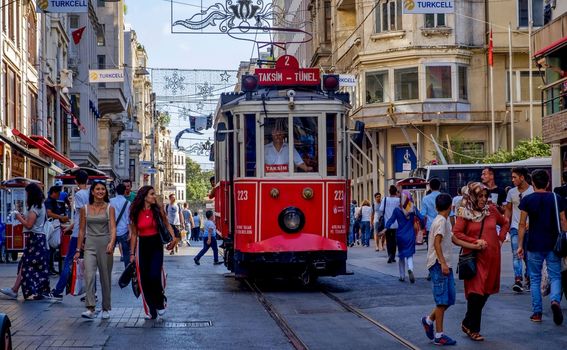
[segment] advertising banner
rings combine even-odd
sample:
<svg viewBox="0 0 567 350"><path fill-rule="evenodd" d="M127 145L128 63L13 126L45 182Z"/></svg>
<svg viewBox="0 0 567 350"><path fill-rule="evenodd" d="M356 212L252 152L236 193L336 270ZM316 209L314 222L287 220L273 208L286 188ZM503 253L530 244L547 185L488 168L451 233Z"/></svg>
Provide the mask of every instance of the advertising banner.
<svg viewBox="0 0 567 350"><path fill-rule="evenodd" d="M455 13L455 0L437 0L439 1L431 0L403 0L403 5L402 14L432 14Z"/></svg>
<svg viewBox="0 0 567 350"><path fill-rule="evenodd" d="M104 69L100 70L89 70L89 83L103 83L124 82L124 71L121 69Z"/></svg>
<svg viewBox="0 0 567 350"><path fill-rule="evenodd" d="M37 13L47 12L54 13L87 13L89 0L38 0L36 10Z"/></svg>
<svg viewBox="0 0 567 350"><path fill-rule="evenodd" d="M357 82L355 77L354 75L346 74L340 74L339 77L339 86L342 87L356 87Z"/></svg>

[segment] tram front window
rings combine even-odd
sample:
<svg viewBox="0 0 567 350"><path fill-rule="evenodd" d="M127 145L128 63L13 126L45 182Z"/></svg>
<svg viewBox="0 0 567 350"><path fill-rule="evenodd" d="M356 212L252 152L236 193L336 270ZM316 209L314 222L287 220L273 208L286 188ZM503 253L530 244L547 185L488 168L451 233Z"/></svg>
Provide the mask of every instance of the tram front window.
<svg viewBox="0 0 567 350"><path fill-rule="evenodd" d="M285 173L289 172L289 154L290 152L288 143L289 135L287 125L288 121L287 118L270 118L265 120L265 134L264 151L265 173ZM293 149L293 163L297 169L306 172L310 172L314 171L313 167L307 164L306 163L298 151L295 146Z"/></svg>

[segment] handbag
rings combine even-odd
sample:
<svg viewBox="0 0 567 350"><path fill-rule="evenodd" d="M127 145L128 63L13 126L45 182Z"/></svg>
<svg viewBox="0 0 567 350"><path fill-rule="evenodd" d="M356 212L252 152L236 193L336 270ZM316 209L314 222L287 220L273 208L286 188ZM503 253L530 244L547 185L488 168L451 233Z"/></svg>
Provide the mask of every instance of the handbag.
<svg viewBox="0 0 567 350"><path fill-rule="evenodd" d="M124 288L129 284L136 274L136 265L135 261L130 263L129 263L126 268L121 275L118 281L120 288Z"/></svg>
<svg viewBox="0 0 567 350"><path fill-rule="evenodd" d="M71 282L69 288L68 293L74 296L78 296L85 293L84 268L84 259L79 259L74 261L72 266L71 277Z"/></svg>
<svg viewBox="0 0 567 350"><path fill-rule="evenodd" d="M466 254L462 254L463 249L461 248L458 261L457 272L460 280L467 280L471 279L475 276L477 272L476 259L476 250ZM480 239L483 231L485 218L483 218L479 235L478 239Z"/></svg>
<svg viewBox="0 0 567 350"><path fill-rule="evenodd" d="M558 232L558 236L553 250L556 255L560 257L567 257L567 232L562 231L561 229L559 217L560 215L557 202L557 196L553 193L555 205Z"/></svg>
<svg viewBox="0 0 567 350"><path fill-rule="evenodd" d="M157 227L161 240L162 244L166 245L170 243L173 239L166 226L163 221L163 219L161 213L157 215Z"/></svg>

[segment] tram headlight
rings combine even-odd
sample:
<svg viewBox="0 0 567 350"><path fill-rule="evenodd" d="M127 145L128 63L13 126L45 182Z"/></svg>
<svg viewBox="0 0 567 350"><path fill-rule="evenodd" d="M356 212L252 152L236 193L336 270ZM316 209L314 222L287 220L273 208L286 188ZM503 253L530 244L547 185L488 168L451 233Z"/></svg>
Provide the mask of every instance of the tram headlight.
<svg viewBox="0 0 567 350"><path fill-rule="evenodd" d="M278 218L278 222L282 230L288 233L296 233L300 231L303 227L305 223L305 217L301 210L297 208L293 207L288 207L280 213Z"/></svg>

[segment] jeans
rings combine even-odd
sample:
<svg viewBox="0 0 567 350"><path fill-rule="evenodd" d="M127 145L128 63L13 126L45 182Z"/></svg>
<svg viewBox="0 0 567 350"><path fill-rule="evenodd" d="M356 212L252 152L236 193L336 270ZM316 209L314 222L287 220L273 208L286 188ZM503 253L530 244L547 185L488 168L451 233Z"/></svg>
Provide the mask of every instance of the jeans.
<svg viewBox="0 0 567 350"><path fill-rule="evenodd" d="M348 241L347 239L348 245L354 244L355 240L354 233L354 221L351 221L350 223L348 235Z"/></svg>
<svg viewBox="0 0 567 350"><path fill-rule="evenodd" d="M368 221L361 221L360 225L361 235L362 244L365 246L369 246L370 234L370 222Z"/></svg>
<svg viewBox="0 0 567 350"><path fill-rule="evenodd" d="M120 236L117 236L115 246L119 244L121 245L122 251L122 258L125 268L129 264L130 260L130 242L128 238L128 234L127 233Z"/></svg>
<svg viewBox="0 0 567 350"><path fill-rule="evenodd" d="M72 265L75 252L76 253L78 237L71 237L69 244L69 248L66 257L65 257L59 279L54 290L54 294L62 294L67 284L67 281L70 275Z"/></svg>
<svg viewBox="0 0 567 350"><path fill-rule="evenodd" d="M541 286L542 270L543 261L545 260L547 265L547 271L551 286L550 301L560 302L561 298L561 258L556 255L552 250L548 252L529 252L528 258L528 262L531 284L532 311L542 313L542 298L540 284Z"/></svg>
<svg viewBox="0 0 567 350"><path fill-rule="evenodd" d="M522 280L523 275L523 271L522 260L518 258L517 254L518 244L518 229L510 229L509 234L510 232L510 237L511 247L513 255L513 267L515 278ZM526 244L524 244L524 261L526 268L526 276L529 276L529 270L528 266L527 259L528 254L526 249ZM527 234L524 241L527 242Z"/></svg>
<svg viewBox="0 0 567 350"><path fill-rule="evenodd" d="M208 236L204 236L203 239L203 247L196 257L194 259L198 262L202 256L210 249L208 248L212 248L214 257L214 262L218 262L218 249L216 237L214 235L212 236L211 237L211 245L207 244L208 238Z"/></svg>

